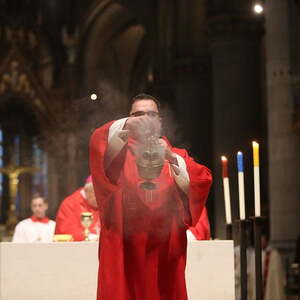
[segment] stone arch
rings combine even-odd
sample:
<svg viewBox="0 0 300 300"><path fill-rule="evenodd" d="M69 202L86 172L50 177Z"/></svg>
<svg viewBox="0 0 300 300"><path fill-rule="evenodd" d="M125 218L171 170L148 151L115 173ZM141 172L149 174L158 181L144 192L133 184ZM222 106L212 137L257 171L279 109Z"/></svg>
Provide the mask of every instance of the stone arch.
<svg viewBox="0 0 300 300"><path fill-rule="evenodd" d="M132 79L137 64L136 60L144 37L146 33L144 27L136 22L136 20L129 10L123 6L112 1L102 1L88 13L83 23L79 48L78 62L81 66L82 70L82 78L86 92L94 90L99 90L107 101L106 103L109 110L121 111L127 108L128 97L131 93L132 87Z"/></svg>

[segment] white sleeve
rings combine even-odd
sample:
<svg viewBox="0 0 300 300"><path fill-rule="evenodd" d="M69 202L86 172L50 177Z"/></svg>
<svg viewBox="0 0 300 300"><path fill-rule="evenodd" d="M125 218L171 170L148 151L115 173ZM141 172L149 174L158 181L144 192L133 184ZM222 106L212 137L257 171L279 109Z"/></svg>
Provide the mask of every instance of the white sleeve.
<svg viewBox="0 0 300 300"><path fill-rule="evenodd" d="M189 230L186 231L187 239L189 241L196 241L197 240L193 233Z"/></svg>
<svg viewBox="0 0 300 300"><path fill-rule="evenodd" d="M21 222L17 224L13 235L12 242L15 243L20 243L25 242L23 228L23 227Z"/></svg>
<svg viewBox="0 0 300 300"><path fill-rule="evenodd" d="M124 118L114 122L109 128L108 143L106 155L106 168L110 165L113 160L122 149L125 145L127 143L128 135L128 130L123 130L123 129L128 118Z"/></svg>
<svg viewBox="0 0 300 300"><path fill-rule="evenodd" d="M180 155L176 154L177 162L178 162L178 166L174 164L171 164L171 168L174 179L177 184L186 195L188 195L190 180L185 161Z"/></svg>

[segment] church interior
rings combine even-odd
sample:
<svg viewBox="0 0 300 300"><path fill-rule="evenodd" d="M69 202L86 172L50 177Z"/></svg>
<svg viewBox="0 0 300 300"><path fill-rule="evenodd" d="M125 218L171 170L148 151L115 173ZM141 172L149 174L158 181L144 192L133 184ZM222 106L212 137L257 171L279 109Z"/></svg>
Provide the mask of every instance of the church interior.
<svg viewBox="0 0 300 300"><path fill-rule="evenodd" d="M297 261L299 266L300 208L300 35L300 0L294 0L187 0L47 0L0 0L0 229L0 241L9 241L10 237L7 228L8 220L20 221L31 216L31 199L34 194L42 194L48 202L47 216L54 221L61 201L82 186L89 175L89 139L94 130L109 121L127 117L131 98L141 92L156 96L161 101L161 112L165 134L176 147L185 148L195 160L209 168L213 175L213 185L206 204L212 239L226 240L226 225L221 156L227 156L230 187L233 237L238 236L239 204L239 188L236 155L239 150L244 153L245 203L246 219L250 220L255 215L252 142L256 141L260 146L259 151L261 215L264 225L262 231L268 235L269 245L277 249L281 255L285 270L288 274ZM259 4L263 10L253 10Z"/></svg>

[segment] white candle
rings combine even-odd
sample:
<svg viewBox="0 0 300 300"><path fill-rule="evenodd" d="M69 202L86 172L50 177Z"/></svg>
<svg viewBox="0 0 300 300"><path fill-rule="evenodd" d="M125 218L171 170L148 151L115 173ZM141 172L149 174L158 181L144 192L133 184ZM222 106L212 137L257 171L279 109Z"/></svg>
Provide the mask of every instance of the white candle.
<svg viewBox="0 0 300 300"><path fill-rule="evenodd" d="M229 179L230 178L227 177L223 178L224 195L225 203L225 209L226 223L228 224L232 224L231 209L230 196Z"/></svg>

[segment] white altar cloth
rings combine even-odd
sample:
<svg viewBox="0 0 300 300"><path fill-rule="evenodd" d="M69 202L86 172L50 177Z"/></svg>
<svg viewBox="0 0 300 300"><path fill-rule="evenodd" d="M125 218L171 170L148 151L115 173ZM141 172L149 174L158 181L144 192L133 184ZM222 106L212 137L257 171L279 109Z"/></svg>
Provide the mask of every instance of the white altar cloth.
<svg viewBox="0 0 300 300"><path fill-rule="evenodd" d="M96 300L96 294L98 261L97 252L99 243L89 242L71 242L69 243L58 243L44 244L34 243L28 244L0 243L0 300ZM234 258L232 241L189 241L186 275L189 300L234 300Z"/></svg>

